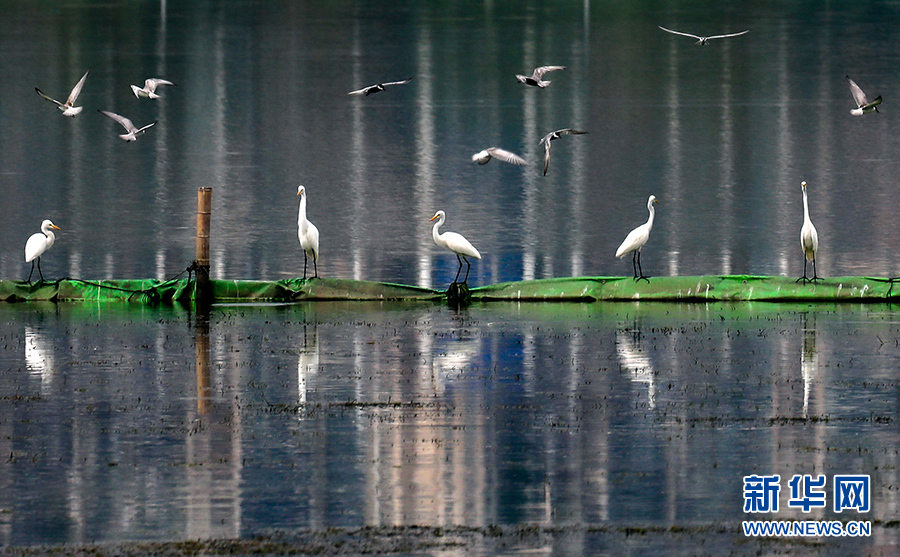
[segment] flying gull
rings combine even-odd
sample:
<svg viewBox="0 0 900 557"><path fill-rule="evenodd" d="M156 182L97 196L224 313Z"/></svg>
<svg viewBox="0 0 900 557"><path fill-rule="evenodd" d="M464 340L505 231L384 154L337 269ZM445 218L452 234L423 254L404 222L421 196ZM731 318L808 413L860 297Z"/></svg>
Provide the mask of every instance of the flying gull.
<svg viewBox="0 0 900 557"><path fill-rule="evenodd" d="M552 71L563 70L567 68L564 66L543 66L535 69L534 70L531 76L520 75L516 75L517 81L524 84L541 88L547 87L552 81L543 81L542 78L545 73Z"/></svg>
<svg viewBox="0 0 900 557"><path fill-rule="evenodd" d="M549 168L551 149L551 142L559 138L563 135L568 135L570 134L575 135L588 133L589 132L566 128L551 132L544 136L539 143L544 145L545 151L544 166L543 175L546 176Z"/></svg>
<svg viewBox="0 0 900 557"><path fill-rule="evenodd" d="M89 70L81 78L74 87L65 103L62 103L48 96L39 89L40 88L35 87L35 91L42 97L47 100L56 104L64 116L73 117L80 113L84 107L75 107L74 104L82 89L89 73Z"/></svg>
<svg viewBox="0 0 900 557"><path fill-rule="evenodd" d="M368 95L384 91L387 86L400 85L408 83L412 80L412 77L401 81L385 82L376 84L365 87L361 89L349 92L348 95L363 95L368 96Z"/></svg>
<svg viewBox="0 0 900 557"><path fill-rule="evenodd" d="M109 111L99 110L99 112L112 119L124 127L128 133L119 135L120 138L127 142L131 142L136 141L138 135L143 133L149 128L156 124L158 122L154 121L147 125L140 128L137 128L130 119Z"/></svg>
<svg viewBox="0 0 900 557"><path fill-rule="evenodd" d="M156 78L149 78L145 80L143 88L133 85L130 86L134 94L138 98L143 97L153 99L160 98L160 95L156 94L156 90L158 86L163 85L175 86L176 84L164 79Z"/></svg>
<svg viewBox="0 0 900 557"><path fill-rule="evenodd" d="M477 153L472 156L472 160L480 165L486 164L493 158L516 165L523 166L527 165L526 161L518 155L500 148L495 147L491 147Z"/></svg>
<svg viewBox="0 0 900 557"><path fill-rule="evenodd" d="M733 37L742 35L748 33L750 30L745 30L741 32L709 36L700 36L688 33L681 32L668 29L661 26L657 26L662 30L672 34L684 36L696 39L697 40L696 45L707 45L709 40Z"/></svg>
<svg viewBox="0 0 900 557"><path fill-rule="evenodd" d="M849 83L853 97L857 105L857 108L850 111L851 115L859 116L872 111L878 112L877 106L882 103L882 98L880 95L870 102L866 95L862 90L850 77L845 75L845 77Z"/></svg>

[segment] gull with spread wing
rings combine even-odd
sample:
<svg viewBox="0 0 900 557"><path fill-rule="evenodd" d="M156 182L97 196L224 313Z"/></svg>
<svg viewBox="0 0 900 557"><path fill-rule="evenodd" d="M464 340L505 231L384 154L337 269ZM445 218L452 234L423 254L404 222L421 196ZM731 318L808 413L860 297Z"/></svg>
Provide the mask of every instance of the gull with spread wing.
<svg viewBox="0 0 900 557"><path fill-rule="evenodd" d="M176 84L167 80L159 78L149 78L145 80L143 88L133 85L130 86L135 96L138 98L142 97L152 99L156 99L161 97L156 92L157 87L161 85L175 86Z"/></svg>
<svg viewBox="0 0 900 557"><path fill-rule="evenodd" d="M882 103L882 98L880 95L871 101L869 101L867 96L863 91L849 76L845 75L845 77L849 83L852 95L857 105L857 108L851 110L850 113L856 116L860 116L865 113L874 111L878 112L877 106Z"/></svg>
<svg viewBox="0 0 900 557"><path fill-rule="evenodd" d="M527 162L519 156L513 153L497 147L490 147L477 153L472 156L472 160L480 165L487 164L492 158L496 158L501 161L516 165L523 166L527 165Z"/></svg>
<svg viewBox="0 0 900 557"><path fill-rule="evenodd" d="M149 128L155 125L158 122L154 121L147 125L140 128L137 128L130 119L109 111L99 110L99 112L117 122L124 127L127 132L126 134L120 134L119 137L127 142L132 142L137 140L137 136L145 132Z"/></svg>
<svg viewBox="0 0 900 557"><path fill-rule="evenodd" d="M709 36L700 36L688 33L681 32L668 29L661 26L657 26L662 30L672 34L684 36L696 39L697 40L696 45L707 45L709 40L727 38L739 36L748 33L750 30L745 30L740 32Z"/></svg>
<svg viewBox="0 0 900 557"><path fill-rule="evenodd" d="M89 73L89 71L84 74L71 91L65 103L62 103L50 97L40 90L39 88L35 87L35 91L43 98L57 105L57 106L64 116L73 117L80 113L83 109L83 107L76 107L74 104L82 89Z"/></svg>
<svg viewBox="0 0 900 557"><path fill-rule="evenodd" d="M552 71L565 70L566 66L543 66L534 69L531 76L521 75L517 74L516 77L517 81L524 84L541 88L547 87L552 81L545 81L542 79L545 73Z"/></svg>
<svg viewBox="0 0 900 557"><path fill-rule="evenodd" d="M390 86L406 84L412 80L412 77L411 77L401 81L385 82L376 84L365 87L364 88L349 92L348 95L361 95L368 96L368 95L384 91L386 87Z"/></svg>
<svg viewBox="0 0 900 557"><path fill-rule="evenodd" d="M545 149L544 166L543 175L546 176L549 166L551 151L551 142L559 138L563 135L573 134L572 135L586 134L589 132L566 128L551 132L546 135L540 140L539 144L543 144Z"/></svg>

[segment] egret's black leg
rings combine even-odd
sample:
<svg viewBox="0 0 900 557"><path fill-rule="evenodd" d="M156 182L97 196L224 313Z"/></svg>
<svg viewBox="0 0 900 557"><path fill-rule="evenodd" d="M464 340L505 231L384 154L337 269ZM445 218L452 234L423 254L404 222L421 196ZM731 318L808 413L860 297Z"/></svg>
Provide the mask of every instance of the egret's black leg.
<svg viewBox="0 0 900 557"><path fill-rule="evenodd" d="M632 256L633 262L633 277L635 281L638 279L637 262L636 263L637 254L638 252L634 251L636 252L632 252L633 254L633 258Z"/></svg>
<svg viewBox="0 0 900 557"><path fill-rule="evenodd" d="M31 277L32 277L35 266L35 262L36 261L32 260L32 265L30 273L26 282L29 284L31 284Z"/></svg>
<svg viewBox="0 0 900 557"><path fill-rule="evenodd" d="M304 265L303 278L304 280L308 277L306 277L307 273L307 255L305 249L304 252Z"/></svg>
<svg viewBox="0 0 900 557"><path fill-rule="evenodd" d="M461 271L462 267L462 259L461 259L459 254L456 254L459 262L459 265L457 273L455 278L453 282L455 283L458 282L458 277Z"/></svg>
<svg viewBox="0 0 900 557"><path fill-rule="evenodd" d="M312 278L318 278L317 269L317 257L315 256L313 257L314 267L314 277Z"/></svg>
<svg viewBox="0 0 900 557"><path fill-rule="evenodd" d="M637 252L637 263L638 267L639 275L636 280L637 281L642 280L640 279L646 280L649 284L649 278L643 274L642 268L641 265L641 253L639 249Z"/></svg>
<svg viewBox="0 0 900 557"><path fill-rule="evenodd" d="M805 257L804 258L804 267L803 276L799 278L794 282L799 282L804 281L802 282L806 283L810 280L807 277L807 261Z"/></svg>
<svg viewBox="0 0 900 557"><path fill-rule="evenodd" d="M39 273L40 279L40 283L43 283L44 281L44 277L43 279L40 263L41 260L40 255L37 259L37 266Z"/></svg>
<svg viewBox="0 0 900 557"><path fill-rule="evenodd" d="M463 255L463 260L465 260L467 266L467 270L463 283L467 285L467 280L470 269L470 263L467 258Z"/></svg>
<svg viewBox="0 0 900 557"><path fill-rule="evenodd" d="M813 265L813 276L811 280L813 282L814 282L821 279L817 276L816 265L815 256L812 261Z"/></svg>

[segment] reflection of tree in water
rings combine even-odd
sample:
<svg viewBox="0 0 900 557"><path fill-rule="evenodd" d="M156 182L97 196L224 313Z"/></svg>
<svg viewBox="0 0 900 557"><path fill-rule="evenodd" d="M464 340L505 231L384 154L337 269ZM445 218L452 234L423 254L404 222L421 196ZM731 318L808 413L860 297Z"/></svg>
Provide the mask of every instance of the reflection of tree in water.
<svg viewBox="0 0 900 557"><path fill-rule="evenodd" d="M656 399L654 372L649 357L643 352L640 342L640 329L616 329L616 351L621 367L631 373L631 382L647 384L650 409L655 408Z"/></svg>

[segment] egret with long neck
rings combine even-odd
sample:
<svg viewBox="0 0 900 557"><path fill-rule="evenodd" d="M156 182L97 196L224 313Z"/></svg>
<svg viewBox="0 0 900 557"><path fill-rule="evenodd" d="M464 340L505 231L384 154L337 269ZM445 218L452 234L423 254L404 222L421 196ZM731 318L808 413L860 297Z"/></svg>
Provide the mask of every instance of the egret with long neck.
<svg viewBox="0 0 900 557"><path fill-rule="evenodd" d="M621 258L632 252L634 278L635 282L642 279L649 281L649 277L643 275L640 259L641 248L647 243L653 225L655 213L654 204L658 202L657 198L653 195L650 195L647 204L647 208L649 212L649 217L646 223L637 227L628 234L625 239L616 251L616 257Z"/></svg>
<svg viewBox="0 0 900 557"><path fill-rule="evenodd" d="M40 266L40 256L54 244L55 240L55 235L51 229L61 229L49 220L43 220L41 227L41 233L36 233L30 236L26 242L24 254L26 263L31 262L32 266L27 281L30 285L34 269L36 259L41 283L44 280Z"/></svg>
<svg viewBox="0 0 900 557"><path fill-rule="evenodd" d="M455 232L449 232L439 233L439 229L445 222L446 216L444 210L438 210L430 220L433 221L437 220L433 227L432 235L434 241L437 245L445 248L455 253L459 262L458 270L455 278L454 283L458 282L458 277L461 271L463 260L465 260L467 269L463 283L466 284L470 268L470 264L467 257L473 257L481 260L481 256L477 249L462 235Z"/></svg>
<svg viewBox="0 0 900 557"><path fill-rule="evenodd" d="M811 221L809 216L807 184L804 180L801 184L804 214L804 218L800 233L800 241L802 250L804 253L804 269L803 276L798 279L797 282L814 282L821 279L817 276L815 259L818 246L818 240L816 228ZM813 271L813 278L807 278L807 263L812 261Z"/></svg>
<svg viewBox="0 0 900 557"><path fill-rule="evenodd" d="M303 278L306 279L307 273L308 256L312 258L314 265L314 278L318 278L317 269L317 261L319 250L319 232L316 226L307 219L306 211L307 205L306 191L304 186L300 185L297 190L297 194L300 198L298 218L298 236L300 244L304 252L304 267Z"/></svg>

